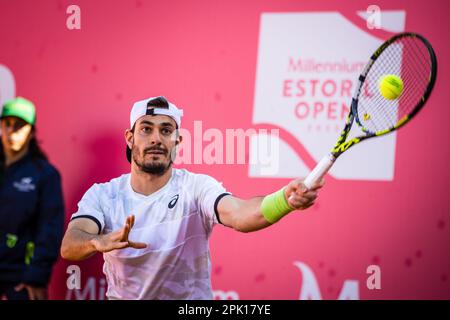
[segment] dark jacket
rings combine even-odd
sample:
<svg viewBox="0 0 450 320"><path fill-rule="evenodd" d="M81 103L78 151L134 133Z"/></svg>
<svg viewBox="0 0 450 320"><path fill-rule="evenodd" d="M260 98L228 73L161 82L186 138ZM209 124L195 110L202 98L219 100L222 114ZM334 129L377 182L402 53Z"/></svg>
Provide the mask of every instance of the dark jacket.
<svg viewBox="0 0 450 320"><path fill-rule="evenodd" d="M58 172L47 160L27 155L0 172L0 282L15 283L21 282L36 286L47 286L53 266L58 256L63 232L64 214L64 207L60 176Z"/></svg>

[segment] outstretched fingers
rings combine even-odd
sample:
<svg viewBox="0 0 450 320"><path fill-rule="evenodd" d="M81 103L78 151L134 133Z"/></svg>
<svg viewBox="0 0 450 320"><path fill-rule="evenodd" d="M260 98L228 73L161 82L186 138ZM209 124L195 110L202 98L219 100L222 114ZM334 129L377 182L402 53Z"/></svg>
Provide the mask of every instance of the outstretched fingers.
<svg viewBox="0 0 450 320"><path fill-rule="evenodd" d="M135 242L130 240L129 238L129 234L135 223L135 215L131 215L127 217L127 221L129 226L126 240L128 244L128 248L129 247L136 249L143 249L147 247L147 244L140 242Z"/></svg>
<svg viewBox="0 0 450 320"><path fill-rule="evenodd" d="M131 229L131 216L130 216L126 218L125 224L121 231L120 236L120 240L125 242L126 241L128 240L129 233Z"/></svg>
<svg viewBox="0 0 450 320"><path fill-rule="evenodd" d="M135 221L135 215L131 215L129 216L130 220L130 229L133 228Z"/></svg>
<svg viewBox="0 0 450 320"><path fill-rule="evenodd" d="M128 241L129 247L136 249L143 249L147 247L147 244L140 242L138 242Z"/></svg>
<svg viewBox="0 0 450 320"><path fill-rule="evenodd" d="M117 249L121 249L125 248L129 246L129 243L127 242L122 241L120 242L116 242L112 244L112 248L111 248L112 250Z"/></svg>

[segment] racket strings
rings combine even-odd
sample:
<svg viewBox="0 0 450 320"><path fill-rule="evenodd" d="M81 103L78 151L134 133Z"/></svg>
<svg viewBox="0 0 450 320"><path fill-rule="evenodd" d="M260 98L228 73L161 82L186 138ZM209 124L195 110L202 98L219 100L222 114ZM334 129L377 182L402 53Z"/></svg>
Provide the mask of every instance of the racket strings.
<svg viewBox="0 0 450 320"><path fill-rule="evenodd" d="M416 51L409 51L413 54L409 57L410 65L414 65L414 69L402 65L400 72L392 73L388 74L397 74L403 79L404 85L404 92L400 98L393 101L389 101L380 94L375 95L375 99L372 101L372 105L380 106L379 108L373 109L371 113L374 113L372 119L376 119L380 121L372 121L375 129L374 131L380 131L391 127L406 114L411 112L415 105L414 100L418 99L412 94L408 94L407 91L418 92L421 90L421 84L427 83L424 66L426 65L421 63L422 58L419 58ZM395 61L396 57L399 57L399 53L395 50L387 50L383 58L391 61ZM377 90L378 84L372 89ZM386 105L389 107L387 111L385 109ZM408 83L408 91L405 87ZM415 78L415 81L409 81ZM380 78L384 76L381 74Z"/></svg>
<svg viewBox="0 0 450 320"><path fill-rule="evenodd" d="M420 64L418 59L414 55L410 58L415 64L416 67L413 73L411 68L403 68L401 71L401 78L404 84L404 91L399 99L390 101L378 93L372 102L372 105L388 107L387 111L384 107L374 109L375 111L366 110L367 113L373 114L372 119L375 119L379 121L372 121L373 126L370 131L377 132L393 127L403 116L410 114L417 103L420 95L424 90L425 86L421 85L428 83L428 78L423 75L430 71L430 66L427 70L424 64ZM408 81L412 79L416 77L416 81ZM373 90L379 90L377 82L377 86ZM407 93L411 91L418 94ZM389 54L390 58L393 58L392 54ZM408 84L408 91L405 87Z"/></svg>
<svg viewBox="0 0 450 320"><path fill-rule="evenodd" d="M375 129L370 131L380 131L392 127L402 116L411 112L411 105L413 109L415 103L411 101L417 99L413 92L419 92L422 84L427 82L427 78L423 76L425 64L421 63L423 60L423 54L420 53L421 57L417 54L417 44L415 50L408 50L411 49L403 45L402 52L403 56L409 60L409 65L402 64L400 70L396 72L390 72L387 74L398 74L404 81L404 88L407 83L407 89L413 93L407 94L407 90L405 87L403 94L399 99L392 101L386 99L380 94L376 94L371 104L379 107L373 108L365 111L372 113L372 122ZM396 47L392 46L386 50L383 59L391 62L399 59L400 55L398 50L399 46ZM383 68L380 77L387 73ZM372 85L374 90L378 89L376 85ZM372 77L375 74L373 69L371 72ZM390 107L386 110L386 106ZM400 66L397 63L397 68ZM407 67L414 66L414 68Z"/></svg>
<svg viewBox="0 0 450 320"><path fill-rule="evenodd" d="M428 87L432 66L431 58L427 48L421 40L415 37L404 37L398 39L387 47L374 62L366 77L364 85L359 96L358 109L358 120L364 130L373 133L391 129L404 117L411 114L415 109L419 103ZM403 83L403 91L397 99L389 100L382 96L379 89L379 82L385 75L395 75L402 79Z"/></svg>

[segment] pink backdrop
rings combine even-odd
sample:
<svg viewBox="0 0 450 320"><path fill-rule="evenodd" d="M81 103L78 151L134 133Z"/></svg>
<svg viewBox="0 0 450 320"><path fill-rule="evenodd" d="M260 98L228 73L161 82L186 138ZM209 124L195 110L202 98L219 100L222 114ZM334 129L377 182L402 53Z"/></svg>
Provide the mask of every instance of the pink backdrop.
<svg viewBox="0 0 450 320"><path fill-rule="evenodd" d="M67 218L75 211L77 202L92 183L107 181L130 169L124 155L123 131L127 126L131 103L145 97L162 94L185 109L183 127L192 131L194 120L203 120L203 128L251 128L260 17L262 12L294 12L337 11L352 16L356 10L365 10L373 1L227 1L105 1L18 1L0 0L0 63L13 71L17 94L27 97L36 103L38 110L38 134L45 150L62 174ZM219 226L214 231L211 240L213 289L225 292L235 292L240 299L297 299L307 276L293 263L300 262L309 267L323 299L337 299L346 281L354 279L359 299L450 299L450 216L448 208L450 171L446 168L449 156L447 120L449 116L447 83L450 73L448 31L450 27L447 17L450 7L447 1L378 1L382 9L406 10L406 30L416 31L427 37L434 46L439 62L438 80L430 101L411 126L399 131L396 144L394 180L382 182L328 179L316 205L307 212L291 215L275 226L256 233L244 234ZM184 165L189 170L209 174L225 184L228 190L244 198L268 193L287 183L290 179L249 178L247 164L225 165L203 165ZM102 259L99 255L81 264L83 286L90 284L96 290L85 298L98 298L104 291L101 268ZM51 283L51 297L58 299L71 298L66 289L66 268L70 263L59 259ZM81 7L81 30L66 29L66 9L72 3ZM381 267L381 290L368 290L366 269L371 263Z"/></svg>

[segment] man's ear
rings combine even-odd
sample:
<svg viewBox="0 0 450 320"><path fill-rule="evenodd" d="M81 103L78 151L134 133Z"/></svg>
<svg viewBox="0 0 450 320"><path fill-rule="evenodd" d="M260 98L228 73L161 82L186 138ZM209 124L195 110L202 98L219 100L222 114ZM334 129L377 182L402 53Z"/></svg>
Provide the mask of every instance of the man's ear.
<svg viewBox="0 0 450 320"><path fill-rule="evenodd" d="M175 147L178 147L180 143L181 143L183 139L181 135L180 136L180 131L181 130L177 129L176 130L172 132L170 139L172 141L174 141L175 145Z"/></svg>
<svg viewBox="0 0 450 320"><path fill-rule="evenodd" d="M176 145L178 146L182 142L183 138L181 135L178 135L178 137L176 141Z"/></svg>
<svg viewBox="0 0 450 320"><path fill-rule="evenodd" d="M126 141L126 143L131 150L133 145L134 140L134 136L132 131L130 129L126 129L125 132L124 136Z"/></svg>

